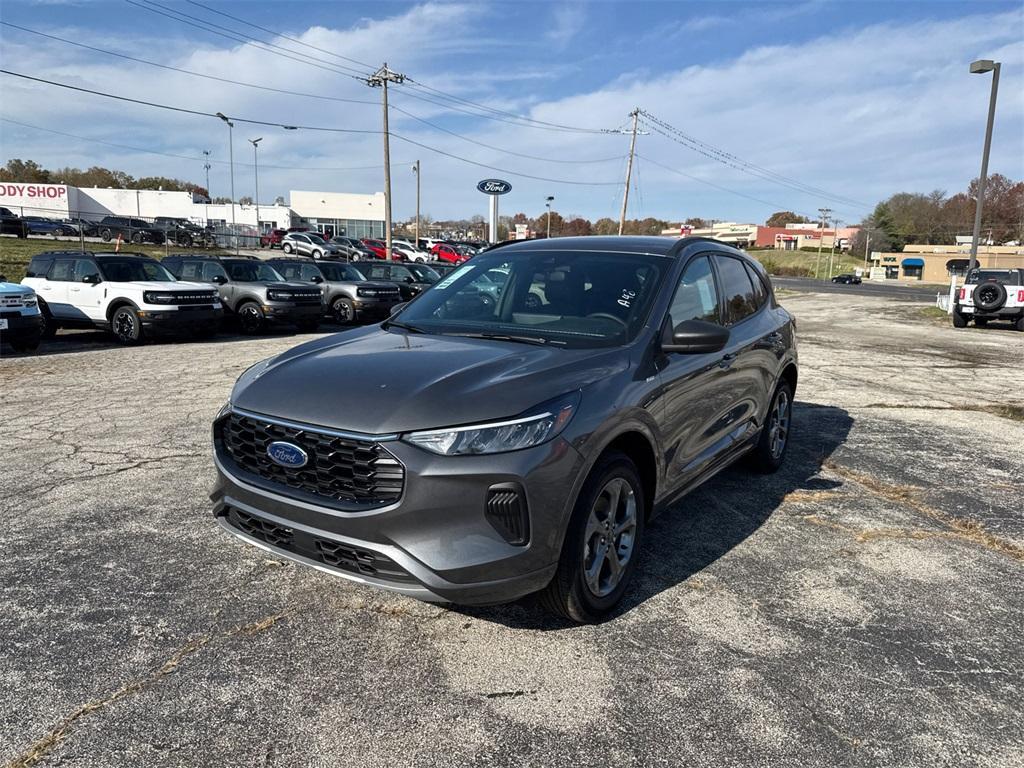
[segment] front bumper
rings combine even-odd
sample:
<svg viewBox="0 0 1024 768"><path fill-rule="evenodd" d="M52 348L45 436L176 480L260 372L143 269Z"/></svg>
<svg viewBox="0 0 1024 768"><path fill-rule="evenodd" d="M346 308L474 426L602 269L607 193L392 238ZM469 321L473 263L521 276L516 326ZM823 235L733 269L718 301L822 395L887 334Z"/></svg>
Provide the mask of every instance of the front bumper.
<svg viewBox="0 0 1024 768"><path fill-rule="evenodd" d="M155 331L164 331L170 333L181 331L192 331L220 324L223 314L222 309L203 305L190 306L186 305L174 309L160 310L140 309L138 313L141 324L148 330Z"/></svg>
<svg viewBox="0 0 1024 768"><path fill-rule="evenodd" d="M338 576L421 599L466 604L490 604L510 601L544 588L555 573L571 503L571 479L580 472L583 460L579 453L561 438L532 449L488 456L441 457L393 439L382 444L404 467L404 485L399 501L377 509L344 509L344 504L333 500L311 501L310 496L252 475L234 463L214 429L217 484L211 496L217 521L235 536L274 553ZM525 544L511 544L485 512L489 494L495 486L518 488L525 501L529 538ZM324 553L339 549L353 552L346 563ZM378 569L371 561L378 558L391 565Z"/></svg>
<svg viewBox="0 0 1024 768"><path fill-rule="evenodd" d="M324 314L326 309L323 303L317 304L300 305L281 303L267 303L262 305L262 310L267 321L277 323L298 323L319 320Z"/></svg>
<svg viewBox="0 0 1024 768"><path fill-rule="evenodd" d="M358 297L352 301L357 316L368 317L385 317L390 316L394 307L403 302L400 297L391 299L381 299L369 297Z"/></svg>
<svg viewBox="0 0 1024 768"><path fill-rule="evenodd" d="M0 329L0 340L7 341L19 341L23 339L30 339L41 335L44 322L42 314L38 312L32 315L21 315L16 312L0 312L0 318L6 321L6 328Z"/></svg>

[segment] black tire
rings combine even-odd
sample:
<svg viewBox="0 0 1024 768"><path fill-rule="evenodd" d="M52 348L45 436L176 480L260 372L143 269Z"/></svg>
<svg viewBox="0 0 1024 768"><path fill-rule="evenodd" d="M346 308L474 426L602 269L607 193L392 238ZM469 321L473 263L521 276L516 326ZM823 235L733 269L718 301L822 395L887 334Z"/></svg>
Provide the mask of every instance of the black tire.
<svg viewBox="0 0 1024 768"><path fill-rule="evenodd" d="M353 302L349 299L345 297L339 297L332 302L331 307L331 312L336 322L343 325L347 325L355 322L356 314Z"/></svg>
<svg viewBox="0 0 1024 768"><path fill-rule="evenodd" d="M988 326L989 319L987 318L975 317L974 321L976 326L980 328Z"/></svg>
<svg viewBox="0 0 1024 768"><path fill-rule="evenodd" d="M41 300L39 300L39 306L43 320L43 325L41 333L41 338L47 340L53 339L56 335L58 327L53 318L47 305Z"/></svg>
<svg viewBox="0 0 1024 768"><path fill-rule="evenodd" d="M13 349L19 353L34 351L38 348L41 339L41 335L34 335L29 337L16 340L10 342Z"/></svg>
<svg viewBox="0 0 1024 768"><path fill-rule="evenodd" d="M773 396L757 445L748 455L748 465L752 471L762 474L769 474L778 470L783 464L790 440L792 421L792 409L793 395L791 386L783 380L778 386Z"/></svg>
<svg viewBox="0 0 1024 768"><path fill-rule="evenodd" d="M101 239L105 242L109 242L113 239L113 235L110 229L104 229L100 231L100 235Z"/></svg>
<svg viewBox="0 0 1024 768"><path fill-rule="evenodd" d="M603 620L616 608L628 588L636 567L642 545L645 513L644 489L634 463L621 452L608 452L600 458L589 474L578 497L568 525L556 573L548 586L538 594L541 605L551 613L579 623L594 623ZM630 503L633 507L632 527L626 561L613 587L611 580L614 571L609 569L608 593L600 594L591 587L587 572L594 573L596 564L596 582L600 588L608 559L604 556L597 560L602 552L617 552L615 562L619 562L625 545L624 532L612 539L610 547L606 542L613 535L597 516L600 501L610 499L608 488L616 486L620 481L630 488L631 496L619 494L615 519L627 520Z"/></svg>
<svg viewBox="0 0 1024 768"><path fill-rule="evenodd" d="M323 253L320 249L316 249L312 251L312 258L317 259L322 259L323 257Z"/></svg>
<svg viewBox="0 0 1024 768"><path fill-rule="evenodd" d="M986 312L992 312L1003 307L1007 299L1007 292L1005 286L1000 283L994 282L985 282L975 288L973 293L974 305L978 310Z"/></svg>
<svg viewBox="0 0 1024 768"><path fill-rule="evenodd" d="M191 247L193 244L193 238L189 233L185 233L178 236L177 245L184 247Z"/></svg>
<svg viewBox="0 0 1024 768"><path fill-rule="evenodd" d="M282 248L283 252L287 254L291 254L293 250L293 248L290 243L286 243L281 246L283 247Z"/></svg>
<svg viewBox="0 0 1024 768"><path fill-rule="evenodd" d="M241 332L246 335L255 335L260 333L264 330L265 324L265 319L262 310L257 302L253 301L245 301L237 308L236 312Z"/></svg>
<svg viewBox="0 0 1024 768"><path fill-rule="evenodd" d="M1024 332L1024 314L1019 318L1018 318L1014 325L1015 325L1016 330Z"/></svg>
<svg viewBox="0 0 1024 768"><path fill-rule="evenodd" d="M117 308L111 316L111 330L121 344L131 345L137 344L143 340L143 331L141 322L137 312L133 307L126 305Z"/></svg>
<svg viewBox="0 0 1024 768"><path fill-rule="evenodd" d="M145 240L143 233L136 232L131 235L130 241L135 244L142 244Z"/></svg>
<svg viewBox="0 0 1024 768"><path fill-rule="evenodd" d="M961 313L958 308L954 308L952 315L952 323L954 328L963 328L967 327L968 321Z"/></svg>

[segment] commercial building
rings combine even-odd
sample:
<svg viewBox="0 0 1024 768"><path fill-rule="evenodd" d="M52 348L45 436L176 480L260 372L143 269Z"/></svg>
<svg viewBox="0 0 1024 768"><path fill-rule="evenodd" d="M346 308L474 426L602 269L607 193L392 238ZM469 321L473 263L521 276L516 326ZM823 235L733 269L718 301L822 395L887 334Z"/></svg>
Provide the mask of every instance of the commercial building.
<svg viewBox="0 0 1024 768"><path fill-rule="evenodd" d="M384 229L384 193L365 194L301 191L290 191L290 204L210 204L205 198L188 192L99 188L81 188L60 184L0 183L0 205L20 215L62 219L81 219L96 221L107 215L129 216L144 219L163 217L185 218L202 225L210 224L219 228L228 228L234 223L242 235L295 226L308 226L330 236L342 234L359 237L381 237Z"/></svg>
<svg viewBox="0 0 1024 768"><path fill-rule="evenodd" d="M925 245L915 244L905 246L903 252L875 252L870 255L873 265L871 272L872 279L896 279L919 280L923 282L947 283L953 275L964 276L970 260L970 242L953 245ZM1005 269L1014 268L1024 268L1024 246L995 246L981 245L978 250L978 265L983 268Z"/></svg>
<svg viewBox="0 0 1024 768"><path fill-rule="evenodd" d="M846 249L857 231L857 227L822 228L818 223L788 224L784 227L769 227L761 225L735 222L714 222L711 226L704 228L695 228L684 225L661 231L664 236L697 236L711 238L741 248L757 247L762 248L776 248L782 250L796 250L807 247L821 247L825 249L837 248Z"/></svg>

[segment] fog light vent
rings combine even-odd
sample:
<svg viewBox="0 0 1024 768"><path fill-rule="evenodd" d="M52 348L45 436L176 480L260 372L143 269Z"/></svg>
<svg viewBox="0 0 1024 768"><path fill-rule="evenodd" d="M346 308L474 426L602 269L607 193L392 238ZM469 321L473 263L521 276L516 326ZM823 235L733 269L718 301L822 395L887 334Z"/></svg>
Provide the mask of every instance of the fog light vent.
<svg viewBox="0 0 1024 768"><path fill-rule="evenodd" d="M502 536L505 540L514 545L525 545L529 539L529 520L525 494L517 484L499 484L491 487L488 491L486 506L486 515L490 523Z"/></svg>

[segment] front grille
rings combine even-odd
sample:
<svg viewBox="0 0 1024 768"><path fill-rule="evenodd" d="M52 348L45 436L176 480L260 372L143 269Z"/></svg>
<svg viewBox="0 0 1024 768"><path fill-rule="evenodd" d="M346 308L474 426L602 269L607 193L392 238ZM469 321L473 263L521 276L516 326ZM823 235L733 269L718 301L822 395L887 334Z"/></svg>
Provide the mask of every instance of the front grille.
<svg viewBox="0 0 1024 768"><path fill-rule="evenodd" d="M211 304L217 300L219 294L213 293L174 293L174 303L180 305Z"/></svg>
<svg viewBox="0 0 1024 768"><path fill-rule="evenodd" d="M0 313L0 319L11 319L18 318L22 316L20 312L12 311L4 311Z"/></svg>
<svg viewBox="0 0 1024 768"><path fill-rule="evenodd" d="M339 437L309 429L296 429L232 413L219 423L220 438L228 455L241 469L275 485L285 486L329 501L354 503L369 508L390 504L400 499L404 486L404 469L397 459L380 444L370 441ZM299 447L309 456L306 464L299 468L281 466L267 456L268 445L275 441L287 441Z"/></svg>
<svg viewBox="0 0 1024 768"><path fill-rule="evenodd" d="M415 579L391 559L379 553L345 544L315 535L301 530L279 525L235 508L228 508L226 517L229 524L238 530L275 548L311 559L342 571L399 583L415 583Z"/></svg>
<svg viewBox="0 0 1024 768"><path fill-rule="evenodd" d="M315 293L292 293L294 303L301 305L317 305L322 303L322 295L319 291Z"/></svg>
<svg viewBox="0 0 1024 768"><path fill-rule="evenodd" d="M8 295L0 296L0 307L16 307L20 308L23 304L23 300L22 295Z"/></svg>

